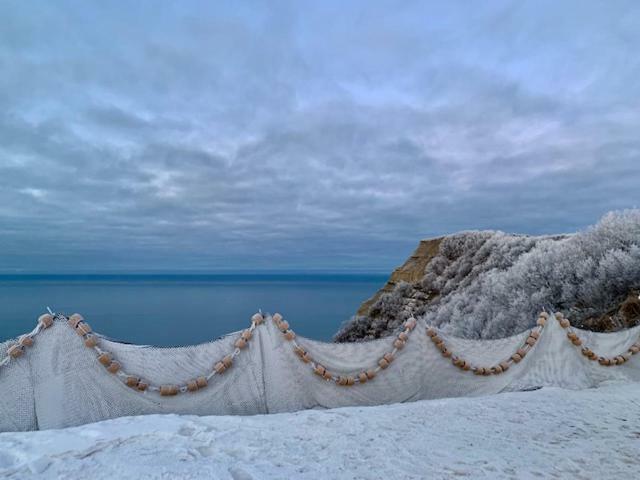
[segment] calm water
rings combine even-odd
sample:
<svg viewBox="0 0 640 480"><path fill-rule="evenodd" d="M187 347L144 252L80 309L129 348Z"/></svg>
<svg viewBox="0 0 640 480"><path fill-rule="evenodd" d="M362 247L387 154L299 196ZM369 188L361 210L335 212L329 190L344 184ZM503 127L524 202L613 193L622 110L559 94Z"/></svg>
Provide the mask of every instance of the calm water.
<svg viewBox="0 0 640 480"><path fill-rule="evenodd" d="M381 287L387 278L383 275L132 275L54 276L50 275L12 276L0 276L0 341L32 330L38 316L49 306L52 310L68 314L80 312L96 331L113 338L134 343L168 346L200 343L247 326L251 315L261 308L265 312L281 312L299 334L321 340L329 340L343 322L354 314L360 304Z"/></svg>

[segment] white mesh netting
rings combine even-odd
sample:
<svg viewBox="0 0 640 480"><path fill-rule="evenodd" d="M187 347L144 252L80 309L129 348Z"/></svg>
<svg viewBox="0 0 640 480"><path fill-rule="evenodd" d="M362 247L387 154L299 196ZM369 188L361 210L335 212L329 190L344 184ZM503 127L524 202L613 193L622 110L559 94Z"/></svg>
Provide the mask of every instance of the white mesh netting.
<svg viewBox="0 0 640 480"><path fill-rule="evenodd" d="M444 397L481 395L551 386L575 389L593 387L607 381L640 381L640 354L610 368L587 359L567 338L567 333L552 316L534 346L524 359L499 375L482 376L458 368L436 348L426 335L426 326L421 320L390 366L365 383L344 387L313 374L310 364L301 362L291 344L269 318L253 332L253 338L235 359L231 368L211 379L208 386L196 392L164 397L153 391L140 392L128 387L119 376L110 374L96 359L96 355L65 322L58 321L38 334L33 345L21 355L0 368L0 431L9 431L60 428L122 416L158 413L210 415L284 412L312 408L328 408L352 405L374 405ZM142 347L100 339L100 348L113 354L127 373L141 376L153 384L183 384L185 380L208 374L214 363L233 350L237 333L209 343L181 348ZM295 340L319 363L336 375L355 375L376 365L379 358L391 349L389 338L359 343L323 343L299 337ZM528 337L528 332L498 340L468 340L440 335L451 351L476 365L493 365L510 357ZM614 357L625 352L639 339L640 326L622 332L601 334L573 329L587 345L600 355ZM0 359L6 357L8 347L16 342L0 343Z"/></svg>

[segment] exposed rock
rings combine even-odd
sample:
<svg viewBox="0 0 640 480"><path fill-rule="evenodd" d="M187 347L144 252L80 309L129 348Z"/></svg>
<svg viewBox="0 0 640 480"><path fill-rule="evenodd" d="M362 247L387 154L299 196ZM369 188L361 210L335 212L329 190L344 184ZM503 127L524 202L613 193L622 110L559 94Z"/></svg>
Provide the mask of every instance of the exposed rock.
<svg viewBox="0 0 640 480"><path fill-rule="evenodd" d="M416 249L404 264L394 270L386 284L369 299L364 302L357 311L356 315L365 315L370 314L370 309L384 293L392 292L398 284L403 282L412 284L416 284L420 282L424 276L426 266L438 252L443 237L438 238L422 240ZM422 301L428 299L428 294L424 294L420 291L416 291L411 295L418 301Z"/></svg>
<svg viewBox="0 0 640 480"><path fill-rule="evenodd" d="M636 290L632 290L621 303L614 308L602 315L584 319L578 326L590 330L602 332L610 332L632 327L640 324L640 292Z"/></svg>

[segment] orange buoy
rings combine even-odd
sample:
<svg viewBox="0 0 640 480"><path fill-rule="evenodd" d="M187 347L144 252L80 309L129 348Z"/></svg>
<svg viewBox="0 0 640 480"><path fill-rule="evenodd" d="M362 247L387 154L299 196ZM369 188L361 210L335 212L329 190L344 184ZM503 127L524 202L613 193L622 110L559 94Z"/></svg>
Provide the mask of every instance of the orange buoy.
<svg viewBox="0 0 640 480"><path fill-rule="evenodd" d="M23 353L23 349L20 345L14 344L16 345L13 345L7 349L7 353L10 357L15 358L21 357Z"/></svg>
<svg viewBox="0 0 640 480"><path fill-rule="evenodd" d="M137 388L138 384L140 380L138 377L132 376L128 376L125 381L125 384L131 388Z"/></svg>
<svg viewBox="0 0 640 480"><path fill-rule="evenodd" d="M196 381L195 380L191 380L187 382L187 390L190 392L194 392L198 390L198 386Z"/></svg>
<svg viewBox="0 0 640 480"><path fill-rule="evenodd" d="M75 313L68 318L68 323L71 327L75 329L84 319L81 314Z"/></svg>
<svg viewBox="0 0 640 480"><path fill-rule="evenodd" d="M114 360L107 367L107 371L108 371L113 374L117 373L120 369L121 367L120 363Z"/></svg>
<svg viewBox="0 0 640 480"><path fill-rule="evenodd" d="M49 328L53 323L54 319L52 315L47 313L47 314L40 315L38 319L38 323L42 325L43 328Z"/></svg>
<svg viewBox="0 0 640 480"><path fill-rule="evenodd" d="M149 386L150 385L146 382L141 380L138 384L136 388L140 391L146 391Z"/></svg>
<svg viewBox="0 0 640 480"><path fill-rule="evenodd" d="M178 394L179 390L178 386L174 385L162 385L160 388L160 394L163 396L174 396Z"/></svg>
<svg viewBox="0 0 640 480"><path fill-rule="evenodd" d="M202 388L206 387L208 384L206 377L202 376L200 376L195 379L197 385L199 389Z"/></svg>
<svg viewBox="0 0 640 480"><path fill-rule="evenodd" d="M110 354L106 352L104 352L98 356L98 360L103 366L107 367L111 364L112 358Z"/></svg>
<svg viewBox="0 0 640 480"><path fill-rule="evenodd" d="M83 336L88 334L92 332L90 325L84 322L82 322L77 326L75 330L76 332L79 336Z"/></svg>
<svg viewBox="0 0 640 480"><path fill-rule="evenodd" d="M283 320L279 322L277 326L282 332L286 332L289 328L289 323L285 320Z"/></svg>
<svg viewBox="0 0 640 480"><path fill-rule="evenodd" d="M378 362L378 364L382 369L386 369L389 365L389 363L385 358L381 358Z"/></svg>

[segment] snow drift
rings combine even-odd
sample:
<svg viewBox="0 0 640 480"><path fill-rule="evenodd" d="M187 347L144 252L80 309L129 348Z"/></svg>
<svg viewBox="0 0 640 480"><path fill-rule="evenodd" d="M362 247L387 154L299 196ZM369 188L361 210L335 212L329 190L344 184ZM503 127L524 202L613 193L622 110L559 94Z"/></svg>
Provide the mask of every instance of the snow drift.
<svg viewBox="0 0 640 480"><path fill-rule="evenodd" d="M579 391L571 391L553 388L483 397L435 400L375 407L358 407L248 417L236 416L205 417L162 415L123 418L69 429L37 432L0 434L0 477L24 479L63 478L67 479L162 478L241 480L277 478L316 479L408 479L465 477L490 479L537 478L635 478L640 467L638 444L640 440L640 385L636 383Z"/></svg>

